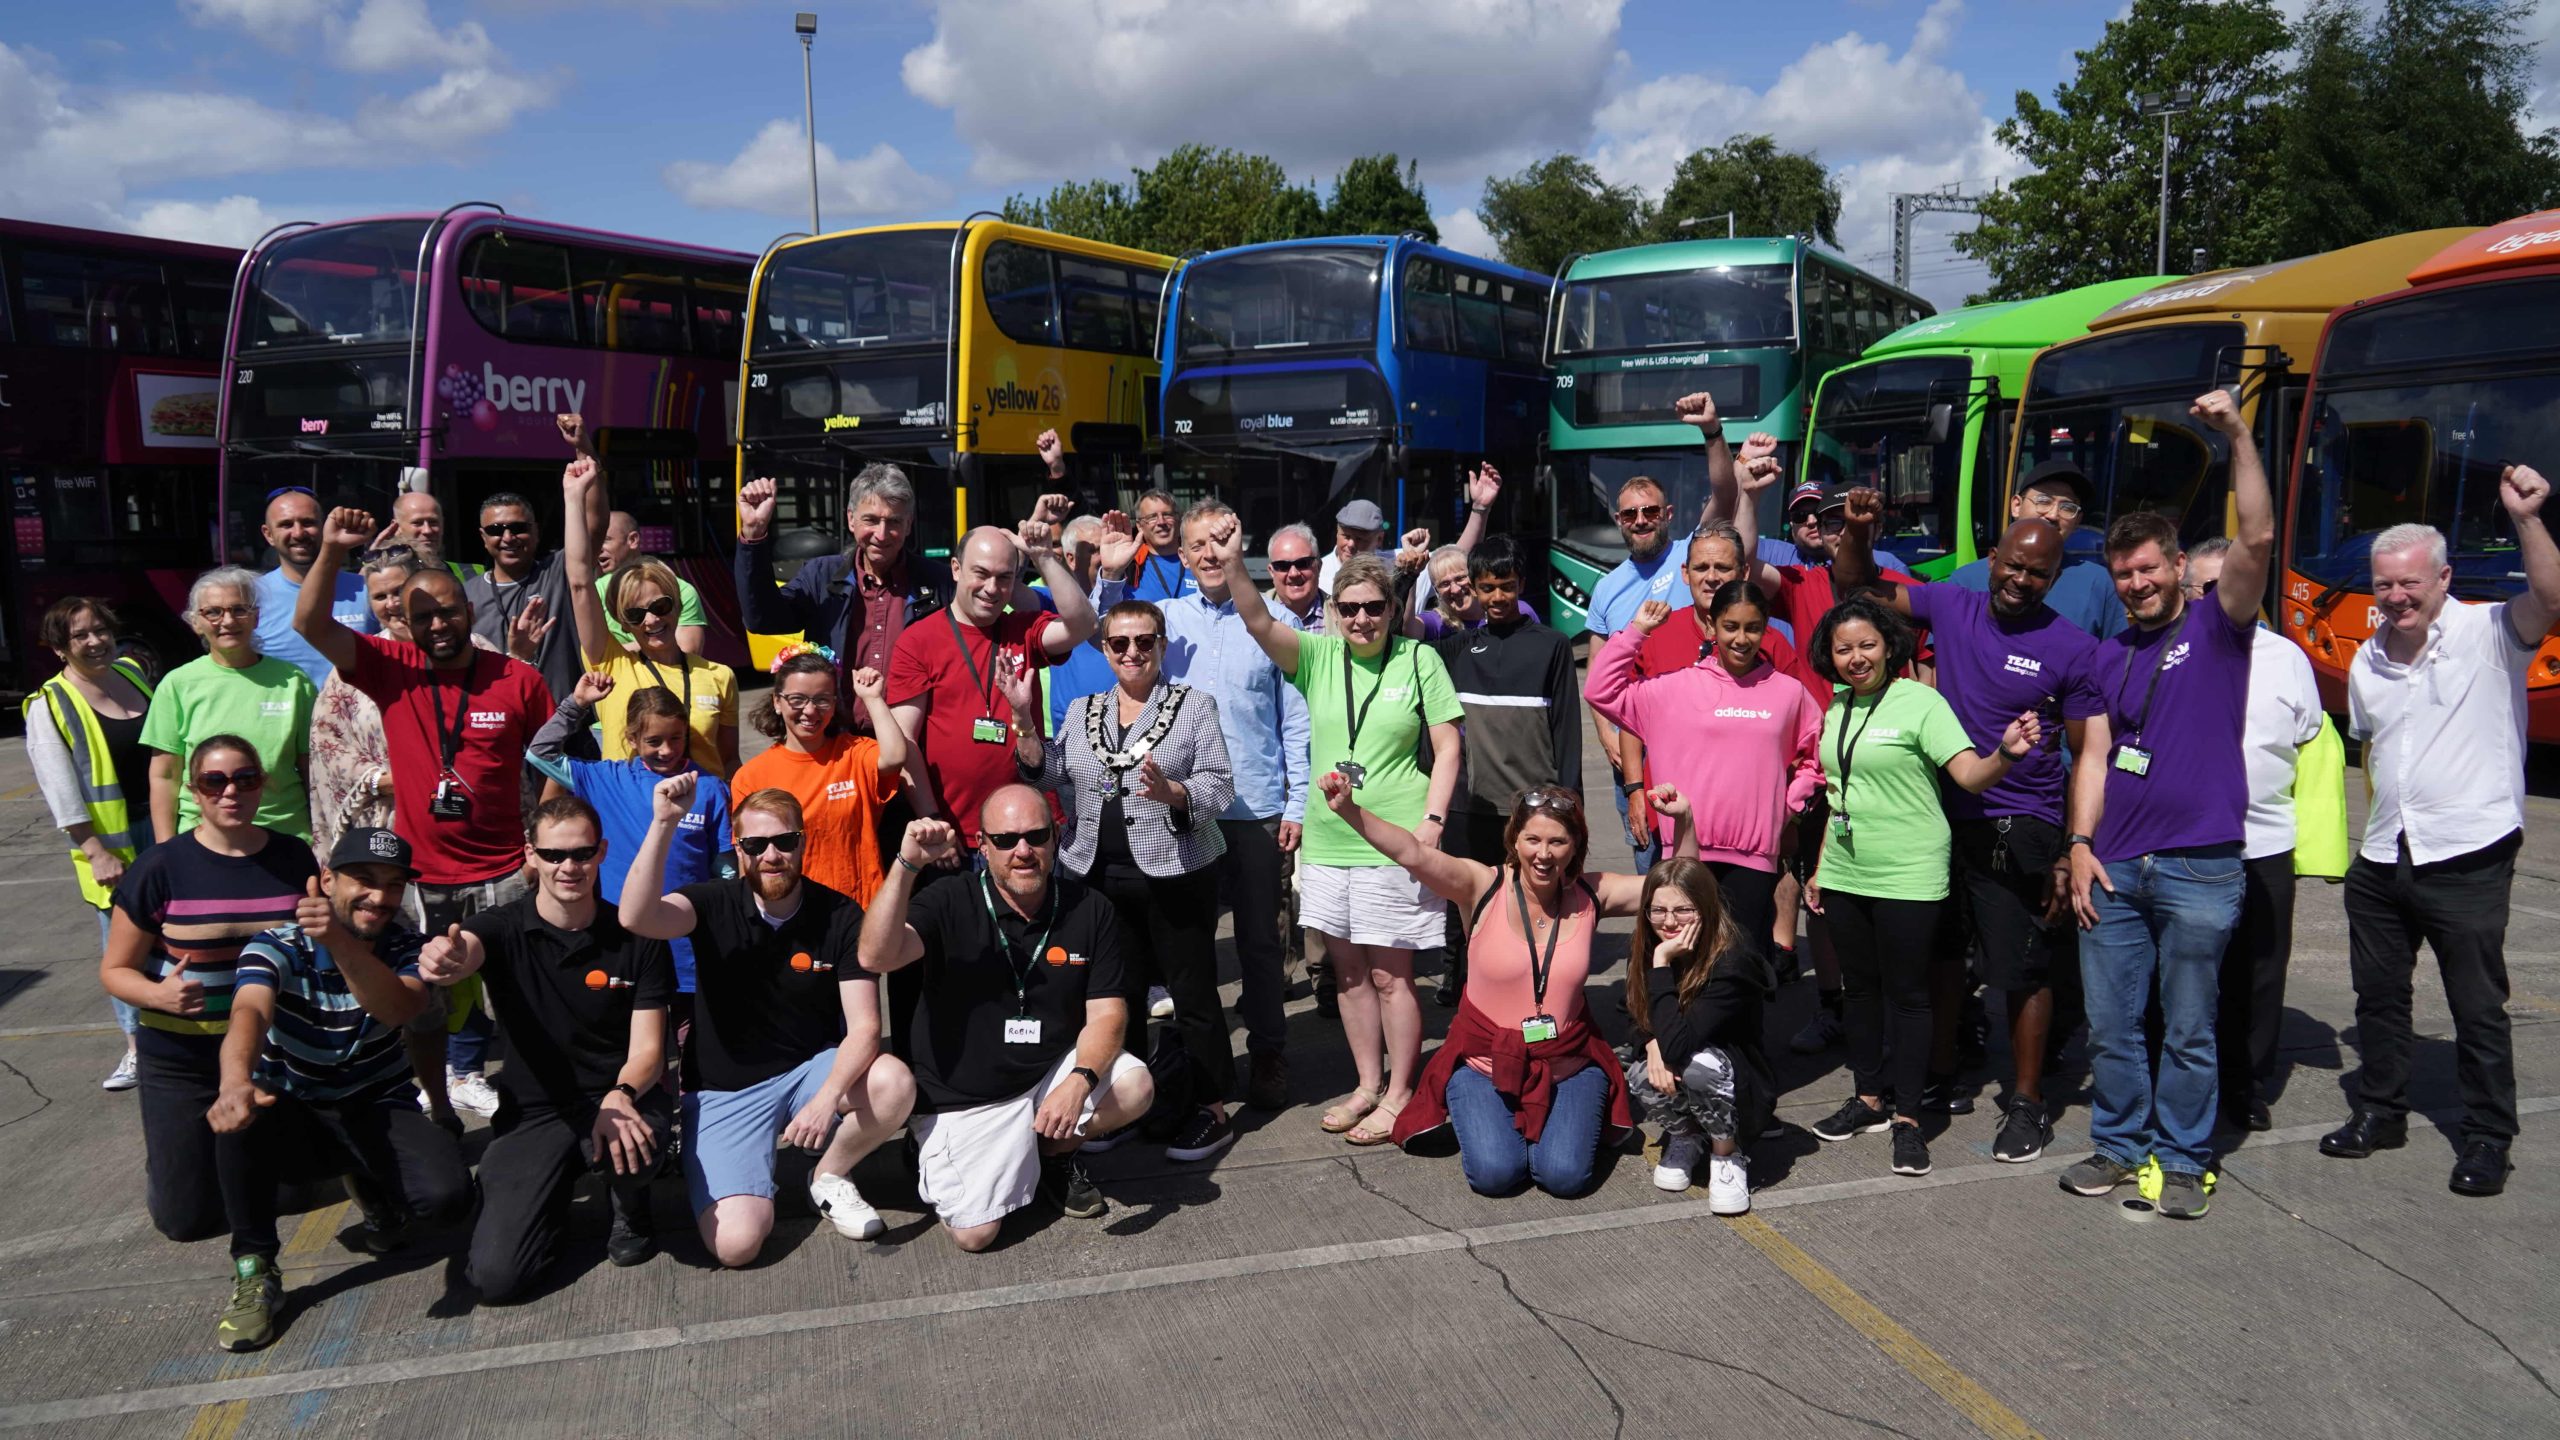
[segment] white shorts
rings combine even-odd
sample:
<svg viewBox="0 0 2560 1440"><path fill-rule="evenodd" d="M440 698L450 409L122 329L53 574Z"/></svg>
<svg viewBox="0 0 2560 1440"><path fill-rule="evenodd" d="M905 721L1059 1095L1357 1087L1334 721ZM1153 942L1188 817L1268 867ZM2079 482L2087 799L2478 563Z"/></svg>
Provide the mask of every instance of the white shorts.
<svg viewBox="0 0 2560 1440"><path fill-rule="evenodd" d="M1022 1095L965 1109L915 1116L909 1124L919 1146L918 1196L949 1228L966 1229L996 1221L1033 1200L1040 1177L1039 1139L1032 1126L1040 1102L1079 1064L1076 1052L1070 1048L1041 1082ZM1141 1061L1125 1051L1117 1054L1103 1083L1106 1088L1127 1073L1143 1068ZM1100 1100L1100 1090L1088 1096L1075 1133L1084 1135Z"/></svg>
<svg viewBox="0 0 2560 1440"><path fill-rule="evenodd" d="M1300 863L1298 880L1301 926L1356 944L1411 950L1429 949L1444 944L1444 903L1400 865L1350 867Z"/></svg>

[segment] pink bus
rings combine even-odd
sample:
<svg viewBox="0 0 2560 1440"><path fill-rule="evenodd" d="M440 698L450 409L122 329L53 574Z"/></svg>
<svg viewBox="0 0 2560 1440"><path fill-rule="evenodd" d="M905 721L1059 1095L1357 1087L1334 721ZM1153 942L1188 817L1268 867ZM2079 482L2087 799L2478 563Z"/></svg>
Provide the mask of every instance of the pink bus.
<svg viewBox="0 0 2560 1440"><path fill-rule="evenodd" d="M532 500L554 545L562 532L558 474L568 455L552 419L560 411L581 411L607 468L614 506L637 516L647 549L666 558L703 593L714 659L745 663L730 572L734 470L731 428L751 256L514 217L476 202L443 212L280 227L257 242L239 269L221 392L222 546L228 557L261 568L273 563L258 533L266 498L283 486L310 486L325 504L359 504L385 517L400 490L430 488L448 515L448 558L471 567L487 560L473 522L482 499L509 490Z"/></svg>

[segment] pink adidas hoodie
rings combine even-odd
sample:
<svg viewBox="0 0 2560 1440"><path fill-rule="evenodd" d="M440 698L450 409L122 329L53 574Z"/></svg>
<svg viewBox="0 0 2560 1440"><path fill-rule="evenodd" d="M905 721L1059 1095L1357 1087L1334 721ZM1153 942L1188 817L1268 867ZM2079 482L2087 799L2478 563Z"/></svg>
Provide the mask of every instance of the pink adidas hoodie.
<svg viewBox="0 0 2560 1440"><path fill-rule="evenodd" d="M1586 694L1595 711L1644 739L1651 781L1674 785L1691 801L1702 858L1772 872L1785 817L1799 811L1824 785L1818 752L1823 712L1803 683L1763 661L1746 677L1737 681L1712 654L1691 668L1648 679L1637 679L1637 654L1644 634L1629 626L1611 637L1592 661ZM1660 838L1667 847L1673 834L1669 820L1660 820Z"/></svg>

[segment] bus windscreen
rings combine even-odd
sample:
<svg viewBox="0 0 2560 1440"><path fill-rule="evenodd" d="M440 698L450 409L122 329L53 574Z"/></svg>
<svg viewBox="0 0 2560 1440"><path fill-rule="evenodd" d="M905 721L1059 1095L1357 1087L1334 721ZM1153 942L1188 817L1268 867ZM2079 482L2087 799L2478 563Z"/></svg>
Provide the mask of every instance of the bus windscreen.
<svg viewBox="0 0 2560 1440"><path fill-rule="evenodd" d="M1630 275L1574 282L1567 288L1559 353L1596 354L1685 346L1718 348L1792 343L1796 334L1794 267L1785 263L1710 267L1686 272Z"/></svg>
<svg viewBox="0 0 2560 1440"><path fill-rule="evenodd" d="M2074 552L2093 551L2107 524L2126 514L2149 509L2175 520L2186 545L2225 533L2229 449L2222 436L2192 419L2188 412L2195 396L2218 381L2225 383L2245 333L2239 324L2165 326L2084 340L2044 352L2031 370L2020 418L2019 474L2049 459L2069 459L2089 476L2098 494L2071 541Z"/></svg>
<svg viewBox="0 0 2560 1440"><path fill-rule="evenodd" d="M1884 361L1833 372L1821 387L1806 477L1832 487L1859 486L1877 489L1886 497L1886 522L1876 544L1908 560L1934 559L1949 552L1961 517L1956 512L1962 487L1963 423L1972 369L1964 358L1946 356ZM1933 444L1928 437L1929 407L1935 402L1954 407L1947 435Z"/></svg>
<svg viewBox="0 0 2560 1440"><path fill-rule="evenodd" d="M793 245L770 258L762 284L751 358L769 358L808 350L881 344L941 343L949 336L951 321L951 229L862 232Z"/></svg>
<svg viewBox="0 0 2560 1440"><path fill-rule="evenodd" d="M1182 280L1178 335L1181 355L1197 356L1324 347L1368 348L1375 345L1383 248L1287 247L1240 253L1191 266Z"/></svg>
<svg viewBox="0 0 2560 1440"><path fill-rule="evenodd" d="M2504 467L2560 452L2560 373L2546 365L2535 372L2416 383L2323 388L2303 448L2290 568L2319 583L2362 588L2371 580L2371 541L2382 530L2401 523L2430 524L2446 536L2455 596L2469 600L2503 600L2520 592L2522 566L2513 524L2498 496Z"/></svg>
<svg viewBox="0 0 2560 1440"><path fill-rule="evenodd" d="M405 345L411 340L419 246L427 223L419 219L318 227L277 241L262 252L239 341L243 352L332 345Z"/></svg>

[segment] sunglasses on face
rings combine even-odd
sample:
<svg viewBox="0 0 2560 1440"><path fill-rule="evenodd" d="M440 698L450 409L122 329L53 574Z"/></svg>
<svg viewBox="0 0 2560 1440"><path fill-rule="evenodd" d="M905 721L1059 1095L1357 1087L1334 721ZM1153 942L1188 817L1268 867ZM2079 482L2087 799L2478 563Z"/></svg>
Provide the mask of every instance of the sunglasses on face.
<svg viewBox="0 0 2560 1440"><path fill-rule="evenodd" d="M1659 504L1622 508L1617 511L1617 519L1622 524L1631 524L1641 522L1654 522L1660 520L1666 511L1666 507Z"/></svg>
<svg viewBox="0 0 2560 1440"><path fill-rule="evenodd" d="M256 791L263 787L266 776L262 769L257 767L243 767L230 772L209 770L198 773L190 783L199 794L211 796L235 789L243 792Z"/></svg>
<svg viewBox="0 0 2560 1440"><path fill-rule="evenodd" d="M1822 513L1818 518L1818 528L1822 534L1831 534L1844 533L1846 522L1845 512L1833 511Z"/></svg>
<svg viewBox="0 0 2560 1440"><path fill-rule="evenodd" d="M1389 602L1383 599L1367 601L1335 601L1335 610L1344 620L1358 617L1381 618L1388 612Z"/></svg>
<svg viewBox="0 0 2560 1440"><path fill-rule="evenodd" d="M741 836L736 839L737 848L751 859L763 856L769 848L784 854L796 854L802 847L804 832L790 831L767 836Z"/></svg>
<svg viewBox="0 0 2560 1440"><path fill-rule="evenodd" d="M637 624L649 617L667 618L673 616L678 608L678 601L671 597L662 597L642 605L624 607L623 614L626 623Z"/></svg>
<svg viewBox="0 0 2560 1440"><path fill-rule="evenodd" d="M534 532L534 525L529 522L499 522L481 525L480 529L484 537L495 539L528 536Z"/></svg>
<svg viewBox="0 0 2560 1440"><path fill-rule="evenodd" d="M253 617L257 612L255 607L245 604L235 604L227 606L211 605L199 607L196 613L200 619L209 624L216 623L226 619L243 620Z"/></svg>
<svg viewBox="0 0 2560 1440"><path fill-rule="evenodd" d="M1113 655L1125 655L1133 652L1141 656L1153 653L1161 638L1153 634L1138 635L1123 635L1106 637L1105 643Z"/></svg>
<svg viewBox="0 0 2560 1440"><path fill-rule="evenodd" d="M1275 574L1294 574L1314 569L1318 563L1312 556L1304 559L1284 560L1276 559L1269 561L1269 567Z"/></svg>
<svg viewBox="0 0 2560 1440"><path fill-rule="evenodd" d="M584 864L593 861L601 850L599 845L583 845L565 848L534 847L534 854L543 861L554 865L568 863Z"/></svg>
<svg viewBox="0 0 2560 1440"><path fill-rule="evenodd" d="M1049 845L1054 833L1054 827L1044 826L1036 829L1011 832L987 832L983 837L986 847L996 851L1009 851L1026 842L1035 848Z"/></svg>

